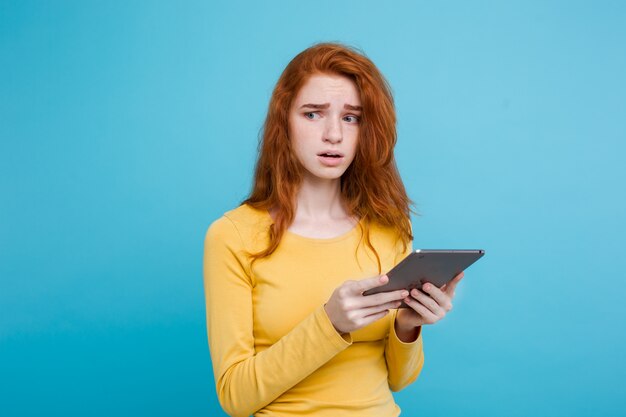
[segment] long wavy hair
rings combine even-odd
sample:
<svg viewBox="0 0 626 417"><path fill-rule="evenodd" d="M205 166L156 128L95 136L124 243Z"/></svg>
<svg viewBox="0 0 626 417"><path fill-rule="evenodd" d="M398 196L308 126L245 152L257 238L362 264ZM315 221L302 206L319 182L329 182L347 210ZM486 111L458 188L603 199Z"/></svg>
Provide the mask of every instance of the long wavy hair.
<svg viewBox="0 0 626 417"><path fill-rule="evenodd" d="M255 208L275 211L274 221L269 230L269 245L259 253L251 254L253 261L270 256L277 248L286 230L294 220L296 205L296 195L302 180L304 169L293 151L289 135L289 110L301 87L313 74L333 74L345 76L354 81L360 94L362 110L355 159L341 177L341 195L349 215L360 218L361 235L377 259L379 274L381 269L380 258L370 239L370 226L373 222L396 229L405 248L413 238L410 223L411 203L397 169L393 151L397 140L395 108L390 86L372 61L361 52L351 47L336 43L318 43L298 54L287 66L281 75L273 91L261 136L253 186L250 196L243 202Z"/></svg>

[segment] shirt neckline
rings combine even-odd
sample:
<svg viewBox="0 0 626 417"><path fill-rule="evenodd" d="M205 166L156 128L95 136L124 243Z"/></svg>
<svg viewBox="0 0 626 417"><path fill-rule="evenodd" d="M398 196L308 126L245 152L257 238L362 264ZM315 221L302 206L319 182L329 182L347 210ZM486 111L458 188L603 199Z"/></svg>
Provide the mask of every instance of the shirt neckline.
<svg viewBox="0 0 626 417"><path fill-rule="evenodd" d="M304 242L322 244L327 244L342 241L350 237L358 232L361 227L363 218L360 218L352 228L345 232L337 236L329 238L319 238L309 237L292 232L286 229L284 233L284 237L286 237ZM270 214L268 209L263 210L266 217L269 221L269 225L273 223L273 219Z"/></svg>

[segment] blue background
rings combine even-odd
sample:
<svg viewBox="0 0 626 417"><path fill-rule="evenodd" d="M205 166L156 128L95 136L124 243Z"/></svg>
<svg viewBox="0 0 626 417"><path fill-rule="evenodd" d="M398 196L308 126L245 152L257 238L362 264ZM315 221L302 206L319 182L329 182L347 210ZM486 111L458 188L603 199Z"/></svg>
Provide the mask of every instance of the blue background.
<svg viewBox="0 0 626 417"><path fill-rule="evenodd" d="M624 243L626 232L626 163L626 3L619 1L488 1L392 2L248 2L55 2L1 1L0 6L0 414L4 416L208 416L223 416L217 401L206 338L201 265L204 233L211 222L246 197L250 185L258 137L274 82L291 57L317 41L341 41L362 48L386 75L395 93L398 118L397 160L406 185L421 215L413 218L416 248L485 247L487 256L466 272L451 313L441 324L424 329L426 365L418 381L395 396L405 415L548 416L626 415L626 367Z"/></svg>

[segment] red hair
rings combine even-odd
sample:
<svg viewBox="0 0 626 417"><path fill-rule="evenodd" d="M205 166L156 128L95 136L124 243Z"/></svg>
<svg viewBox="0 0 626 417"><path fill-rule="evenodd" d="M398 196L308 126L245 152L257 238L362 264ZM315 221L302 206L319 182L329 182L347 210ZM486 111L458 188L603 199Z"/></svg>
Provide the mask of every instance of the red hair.
<svg viewBox="0 0 626 417"><path fill-rule="evenodd" d="M341 194L349 215L361 218L362 235L378 261L379 273L381 268L379 257L370 240L369 224L373 222L396 229L405 247L413 239L410 223L410 201L398 172L393 151L397 139L395 109L391 90L386 80L371 60L351 47L334 43L319 43L301 52L289 63L281 75L273 91L263 129L252 192L243 203L258 209L275 210L276 214L269 231L269 246L264 250L251 256L256 260L269 256L276 250L285 231L294 221L297 191L302 180L303 168L292 150L288 129L289 110L298 92L312 74L335 74L345 76L354 81L360 94L362 110L355 159L341 177Z"/></svg>

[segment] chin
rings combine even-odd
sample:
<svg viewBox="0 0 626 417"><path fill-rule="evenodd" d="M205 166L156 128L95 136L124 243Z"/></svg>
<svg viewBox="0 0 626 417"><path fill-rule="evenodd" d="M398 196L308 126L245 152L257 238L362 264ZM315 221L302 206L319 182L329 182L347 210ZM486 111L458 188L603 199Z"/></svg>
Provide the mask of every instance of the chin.
<svg viewBox="0 0 626 417"><path fill-rule="evenodd" d="M346 170L345 169L343 170L338 171L331 173L324 173L318 176L320 178L332 180L336 179L340 179L342 177Z"/></svg>
<svg viewBox="0 0 626 417"><path fill-rule="evenodd" d="M346 170L344 169L339 170L335 169L331 172L327 171L326 172L320 171L308 171L308 176L313 179L322 180L337 180L341 178Z"/></svg>

